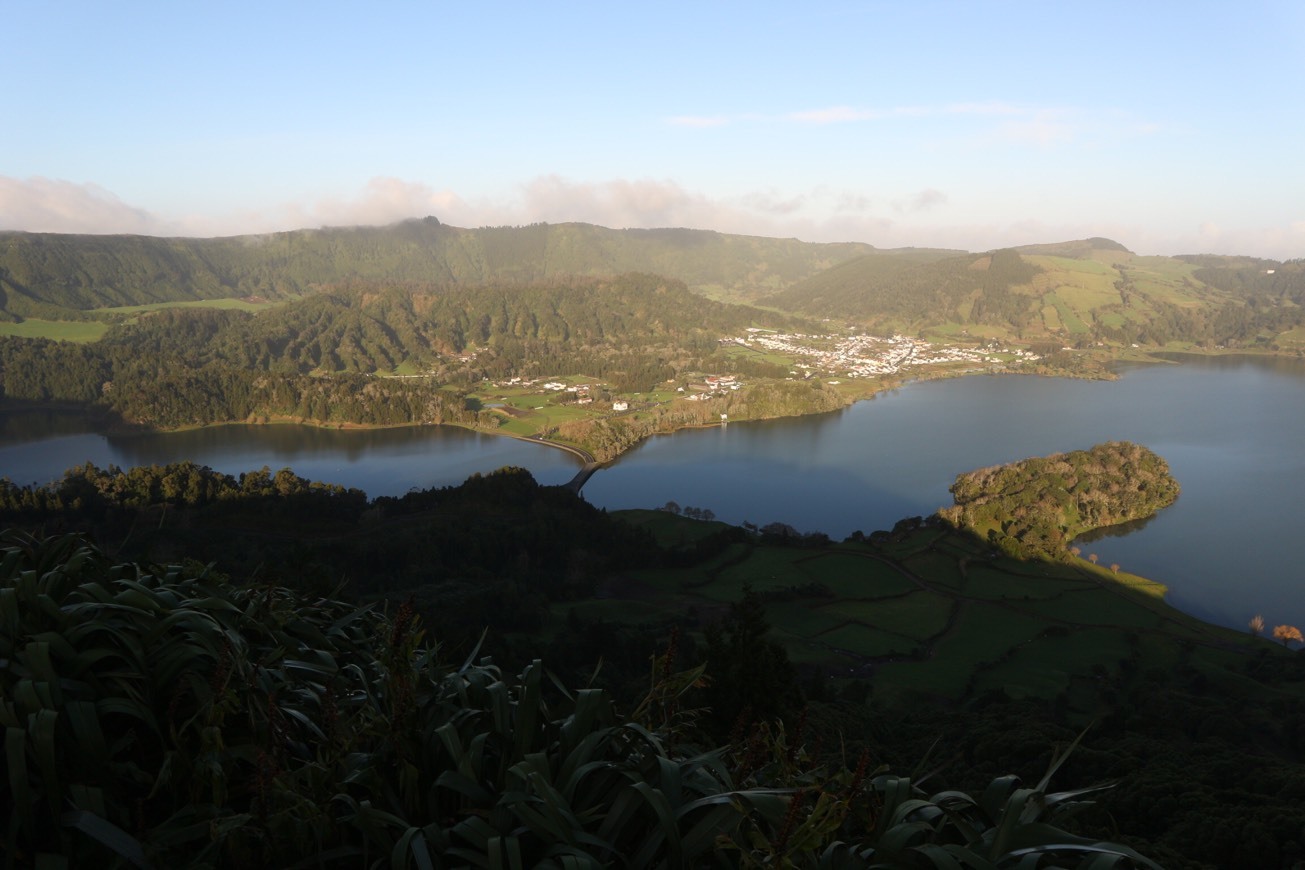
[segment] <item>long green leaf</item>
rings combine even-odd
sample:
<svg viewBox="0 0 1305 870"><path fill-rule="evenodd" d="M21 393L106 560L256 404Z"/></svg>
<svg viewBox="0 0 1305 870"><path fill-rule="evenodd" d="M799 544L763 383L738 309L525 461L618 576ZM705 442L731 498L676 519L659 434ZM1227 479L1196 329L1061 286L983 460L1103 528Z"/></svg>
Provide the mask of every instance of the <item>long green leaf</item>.
<svg viewBox="0 0 1305 870"><path fill-rule="evenodd" d="M77 830L101 843L137 867L142 868L150 867L141 843L114 824L99 816L84 810L76 810L65 813L62 818L62 825Z"/></svg>

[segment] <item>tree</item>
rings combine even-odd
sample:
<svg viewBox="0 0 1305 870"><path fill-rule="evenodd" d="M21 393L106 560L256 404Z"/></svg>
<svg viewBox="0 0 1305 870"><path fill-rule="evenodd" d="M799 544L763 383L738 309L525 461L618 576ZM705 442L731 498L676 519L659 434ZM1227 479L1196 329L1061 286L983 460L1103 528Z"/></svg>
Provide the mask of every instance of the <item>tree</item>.
<svg viewBox="0 0 1305 870"><path fill-rule="evenodd" d="M1098 555L1094 553L1088 555L1089 560L1092 564L1096 565L1099 559Z"/></svg>
<svg viewBox="0 0 1305 870"><path fill-rule="evenodd" d="M674 514L679 515L681 511L680 505L676 502L672 500L667 502L661 509L662 510Z"/></svg>
<svg viewBox="0 0 1305 870"><path fill-rule="evenodd" d="M1288 625L1279 625L1274 628L1273 633L1274 639L1281 641L1285 647L1292 642L1300 643L1305 641L1300 629L1294 626Z"/></svg>
<svg viewBox="0 0 1305 870"><path fill-rule="evenodd" d="M1263 633L1265 626L1265 622L1262 615L1256 614L1248 623L1250 632L1252 636L1257 637Z"/></svg>
<svg viewBox="0 0 1305 870"><path fill-rule="evenodd" d="M1113 563L1109 566L1112 572L1117 575L1120 569L1120 565L1117 563Z"/></svg>
<svg viewBox="0 0 1305 870"><path fill-rule="evenodd" d="M797 673L783 645L770 636L770 626L761 596L749 587L745 587L743 598L732 605L726 617L705 627L707 665L710 681L706 694L713 732L717 738L725 737L740 718L746 717L755 722L771 721L795 712L802 702Z"/></svg>

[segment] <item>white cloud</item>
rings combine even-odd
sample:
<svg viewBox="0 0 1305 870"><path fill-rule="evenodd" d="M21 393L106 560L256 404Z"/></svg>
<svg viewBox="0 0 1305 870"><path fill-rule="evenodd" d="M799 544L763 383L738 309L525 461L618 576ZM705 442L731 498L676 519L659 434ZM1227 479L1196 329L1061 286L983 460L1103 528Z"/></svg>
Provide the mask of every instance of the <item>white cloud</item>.
<svg viewBox="0 0 1305 870"><path fill-rule="evenodd" d="M513 223L583 221L616 228L692 227L718 229L726 227L741 228L725 231L754 232L774 226L768 217L757 213L776 209L777 200L769 192L751 195L738 204L717 201L668 180L613 180L602 182L575 182L553 174L535 179L521 186L522 201L499 212L520 215Z"/></svg>
<svg viewBox="0 0 1305 870"><path fill-rule="evenodd" d="M175 229L166 222L145 210L128 205L112 193L97 185L38 177L23 179L0 176L0 228L38 232L86 234L123 233L164 235Z"/></svg>
<svg viewBox="0 0 1305 870"><path fill-rule="evenodd" d="M927 211L947 203L947 195L939 190L930 188L920 191L908 200L898 200L893 203L894 210L899 213Z"/></svg>
<svg viewBox="0 0 1305 870"><path fill-rule="evenodd" d="M803 191L760 189L723 198L692 190L672 180L630 179L584 182L549 174L520 185L509 199L469 201L450 189L389 177L374 178L353 196L318 197L274 204L233 214L165 216L129 204L100 186L40 178L22 180L0 176L0 229L74 233L129 233L209 236L267 232L318 226L382 224L431 214L450 225L468 227L578 221L616 228L688 227L751 235L799 238L809 242L860 241L882 247L937 247L973 250L1100 236L1112 238L1143 254L1226 253L1285 259L1305 256L1305 218L1273 226L1224 226L1211 220L1189 224L1189 229L1086 219L1080 222L1048 223L1031 219L972 224L945 222L951 197L939 189L926 188L909 195L875 198L863 191L822 186Z"/></svg>

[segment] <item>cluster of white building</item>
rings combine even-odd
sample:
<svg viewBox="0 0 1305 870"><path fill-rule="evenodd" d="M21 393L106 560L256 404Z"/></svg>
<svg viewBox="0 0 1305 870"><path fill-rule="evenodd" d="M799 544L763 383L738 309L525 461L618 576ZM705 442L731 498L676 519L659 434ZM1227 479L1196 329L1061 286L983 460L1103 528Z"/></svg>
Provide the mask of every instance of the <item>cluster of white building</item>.
<svg viewBox="0 0 1305 870"><path fill-rule="evenodd" d="M851 335L811 335L778 333L750 328L746 337L730 339L739 345L808 360L795 366L801 369L843 374L849 377L866 377L897 373L911 366L948 363L990 364L1004 362L998 353L1013 355L1023 360L1036 360L1039 356L1023 350L986 350L936 345L920 339L897 335L888 338L861 334Z"/></svg>

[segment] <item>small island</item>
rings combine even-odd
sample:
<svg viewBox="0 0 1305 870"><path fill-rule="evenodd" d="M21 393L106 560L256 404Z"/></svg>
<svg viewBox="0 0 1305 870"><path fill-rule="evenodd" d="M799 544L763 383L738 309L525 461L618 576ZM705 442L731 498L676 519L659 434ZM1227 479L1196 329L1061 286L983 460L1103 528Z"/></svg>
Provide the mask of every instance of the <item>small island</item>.
<svg viewBox="0 0 1305 870"><path fill-rule="evenodd" d="M937 512L945 521L984 537L1010 555L1024 558L1036 556L1063 559L1070 555L1067 548L1074 539L1090 531L1151 516L1177 499L1180 489L1164 459L1142 445L1118 440L1082 450L980 469L959 475L950 489L956 504Z"/></svg>

